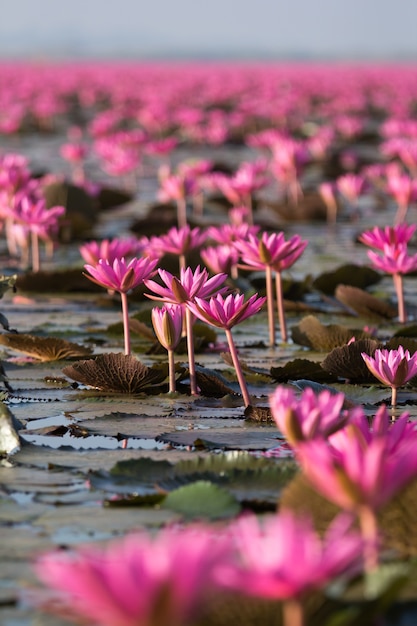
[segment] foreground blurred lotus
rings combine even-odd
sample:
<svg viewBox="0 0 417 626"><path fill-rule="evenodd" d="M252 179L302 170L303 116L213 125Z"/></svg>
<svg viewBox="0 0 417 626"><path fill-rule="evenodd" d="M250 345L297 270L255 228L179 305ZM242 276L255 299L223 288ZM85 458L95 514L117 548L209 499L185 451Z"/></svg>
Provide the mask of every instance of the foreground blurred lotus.
<svg viewBox="0 0 417 626"><path fill-rule="evenodd" d="M393 226L386 226L383 228L375 226L373 229L363 232L359 237L359 241L370 247L383 251L386 245L394 246L408 243L411 239L417 227L416 223L409 225L404 222Z"/></svg>
<svg viewBox="0 0 417 626"><path fill-rule="evenodd" d="M301 394L301 398L297 398L293 390L280 385L270 397L270 406L273 417L278 427L285 436L290 445L294 446L301 441L317 438L326 438L346 425L352 414L347 411L343 411L344 393L335 394L325 390L317 394L310 388L306 388Z"/></svg>
<svg viewBox="0 0 417 626"><path fill-rule="evenodd" d="M197 297L192 301L187 303L187 307L195 316L209 324L218 328L224 329L228 343L231 355L246 408L251 404L250 398L238 357L231 330L232 327L260 311L267 298L260 297L256 294L251 297L245 302L243 295L236 295L230 294L224 300L223 295L219 294L215 297L211 298L207 301Z"/></svg>
<svg viewBox="0 0 417 626"><path fill-rule="evenodd" d="M405 384L412 378L417 375L417 352L410 356L409 350L404 350L403 346L399 346L398 350L376 349L374 357L362 352L362 357L371 373L381 382L385 385L390 386L392 390L392 395L391 404L395 408L397 399L397 389Z"/></svg>
<svg viewBox="0 0 417 626"><path fill-rule="evenodd" d="M142 259L134 258L127 263L124 258L117 258L111 263L105 259L100 259L96 265L92 265L86 264L84 267L89 274L84 275L92 281L105 288L119 292L121 296L125 346L125 354L129 355L131 350L130 345L130 335L128 310L127 293L141 284L154 273L157 263L157 259L141 258Z"/></svg>
<svg viewBox="0 0 417 626"><path fill-rule="evenodd" d="M225 541L214 534L209 528L197 526L179 530L168 529L161 531L154 539L144 533L125 537L103 549L92 547L82 549L76 552L59 552L47 554L36 562L36 571L40 579L55 592L51 597L52 604L78 623L81 619L100 626L184 626L191 622L214 585L213 577L214 569L227 558L228 550Z"/></svg>
<svg viewBox="0 0 417 626"><path fill-rule="evenodd" d="M227 565L219 569L217 577L225 586L253 596L283 601L284 626L301 626L305 623L302 602L309 593L319 589L339 575L356 574L362 560L363 542L358 533L351 531L351 516L338 515L321 540L310 520L297 518L290 510L284 510L280 513L266 518L260 523L254 515L247 515L231 525L229 532L236 545L238 553L238 564L233 566Z"/></svg>
<svg viewBox="0 0 417 626"><path fill-rule="evenodd" d="M176 388L175 377L175 370L174 351L181 338L183 323L183 309L181 305L170 304L160 308L156 307L152 309L152 323L158 339L161 344L168 352L169 376L169 392L174 393Z"/></svg>
<svg viewBox="0 0 417 626"><path fill-rule="evenodd" d="M405 307L403 288L403 275L417 270L417 254L411 255L408 254L407 244L403 243L385 245L382 249L382 256L372 250L368 251L368 256L375 268L387 273L392 274L398 302L398 316L400 322L406 322L407 318Z"/></svg>
<svg viewBox="0 0 417 626"><path fill-rule="evenodd" d="M307 478L318 491L331 501L348 511L357 514L363 535L367 542L366 549L367 568L372 569L377 565L378 557L377 552L378 534L376 512L389 502L395 494L417 475L417 456L415 452L417 444L417 431L413 425L408 423L409 414L405 412L392 426L386 406L381 406L375 419L375 426L371 431L365 414L358 415L346 426L330 437L329 441L317 439L300 443L296 448L296 455Z"/></svg>
<svg viewBox="0 0 417 626"><path fill-rule="evenodd" d="M180 278L175 277L168 271L161 269L158 270L158 274L166 286L165 287L152 280L145 280L145 285L158 295L145 294L151 299L166 303L177 304L184 306L195 299L195 297L206 298L211 296L215 293L222 293L227 289L222 286L228 276L225 274L219 274L210 278L206 269L201 270L199 266L193 271L189 267L180 270ZM188 356L191 394L196 396L197 390L193 334L193 318L190 308L186 307L185 312Z"/></svg>

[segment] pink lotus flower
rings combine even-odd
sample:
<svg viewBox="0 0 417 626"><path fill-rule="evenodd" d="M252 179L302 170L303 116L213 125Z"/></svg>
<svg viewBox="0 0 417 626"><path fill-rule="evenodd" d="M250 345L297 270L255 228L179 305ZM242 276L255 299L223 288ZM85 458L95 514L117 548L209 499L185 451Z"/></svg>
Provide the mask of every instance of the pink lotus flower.
<svg viewBox="0 0 417 626"><path fill-rule="evenodd" d="M363 548L363 542L358 534L351 529L351 518L343 515L337 517L327 530L323 538L318 535L309 519L295 517L291 510L284 510L278 514L267 517L260 522L254 515L248 515L231 524L229 531L238 551L238 562L236 566L226 565L218 569L217 578L224 586L252 596L284 601L283 609L285 626L297 626L304 624L302 600L310 593L321 588L339 575L356 574L361 565Z"/></svg>
<svg viewBox="0 0 417 626"><path fill-rule="evenodd" d="M417 198L417 186L414 180L407 175L392 170L388 170L387 177L386 192L394 198L398 206L395 218L395 223L402 223L406 216L410 202Z"/></svg>
<svg viewBox="0 0 417 626"><path fill-rule="evenodd" d="M285 436L290 445L295 446L302 441L318 438L326 438L346 425L352 414L347 411L343 411L344 393L334 394L325 390L316 395L311 388L306 388L301 394L301 398L297 398L293 390L283 386L279 386L270 397L270 406L273 417L278 427Z"/></svg>
<svg viewBox="0 0 417 626"><path fill-rule="evenodd" d="M152 249L160 252L159 257L166 253L170 253L179 256L180 260L180 268L185 269L185 255L192 250L197 249L203 244L206 239L206 234L202 232L198 227L191 229L188 224L180 228L173 227L164 235L157 237L152 237L150 241L150 246Z"/></svg>
<svg viewBox="0 0 417 626"><path fill-rule="evenodd" d="M175 371L174 350L180 341L183 327L183 307L180 305L169 304L161 308L154 307L151 314L153 327L158 339L162 346L166 348L168 352L169 376L169 392L174 393L176 388L175 377Z"/></svg>
<svg viewBox="0 0 417 626"><path fill-rule="evenodd" d="M206 269L201 270L198 265L194 272L188 267L180 271L180 278L175 277L169 272L159 268L158 273L163 282L166 286L164 287L152 280L145 280L145 285L152 291L159 295L146 294L150 299L161 301L166 303L181 304L194 300L195 297L208 298L217 293L223 293L227 288L222 286L227 278L227 274L219 274L210 278Z"/></svg>
<svg viewBox="0 0 417 626"><path fill-rule="evenodd" d="M302 240L300 236L295 235L286 242L283 232L269 234L265 231L260 239L250 234L246 240L237 240L234 244L240 253L246 269L263 269L266 273L266 286L268 310L269 342L271 346L275 345L274 301L272 283L272 271L276 271L276 284L278 315L280 324L282 341L287 341L287 332L284 309L281 272L294 264L301 255L309 242Z"/></svg>
<svg viewBox="0 0 417 626"><path fill-rule="evenodd" d="M210 278L206 269L200 270L199 265L194 272L189 267L185 269L181 269L179 279L167 271L162 269L158 270L159 275L165 285L165 287L152 280L145 280L145 285L152 291L159 295L147 294L145 295L151 299L166 303L177 304L184 306L195 299L196 297L207 298L211 296L215 293L223 293L227 288L222 286L227 277L227 274L219 274ZM187 346L191 392L192 396L197 394L197 388L194 349L193 326L193 317L190 309L186 307L185 312L187 339Z"/></svg>
<svg viewBox="0 0 417 626"><path fill-rule="evenodd" d="M339 177L336 182L336 186L339 191L348 201L352 206L356 206L358 201L359 196L361 195L364 189L365 181L364 177L357 175L348 173Z"/></svg>
<svg viewBox="0 0 417 626"><path fill-rule="evenodd" d="M79 248L80 253L85 262L91 265L96 265L100 259L107 260L111 265L117 259L135 256L143 252L148 242L142 242L135 237L128 237L130 238L120 239L116 238L112 240L106 239L99 241L91 241L84 244Z"/></svg>
<svg viewBox="0 0 417 626"><path fill-rule="evenodd" d="M388 428L389 418L384 406L380 411L375 431L370 431L365 414L359 415L346 426L331 436L329 442L317 439L300 443L296 449L296 455L307 478L317 490L327 498L341 507L358 515L364 538L368 541L367 556L367 564L369 568L375 567L377 560L376 550L377 540L377 530L376 511L389 502L394 495L417 475L417 457L414 452L417 442L417 430L406 426L409 414L403 414L400 419L402 423L398 426Z"/></svg>
<svg viewBox="0 0 417 626"><path fill-rule="evenodd" d="M382 271L393 275L393 280L398 302L398 316L400 322L405 322L407 318L405 307L403 288L403 275L411 272L417 270L417 254L413 255L408 254L407 244L403 244L385 245L382 250L382 256L372 250L368 251L368 256L374 267Z"/></svg>
<svg viewBox="0 0 417 626"><path fill-rule="evenodd" d="M370 247L383 251L386 246L395 246L406 244L410 241L417 227L416 223L408 225L403 222L393 226L388 226L381 228L376 226L372 229L364 232L358 238L361 242Z"/></svg>
<svg viewBox="0 0 417 626"><path fill-rule="evenodd" d="M219 294L215 297L211 298L208 302L198 297L187 303L187 309L191 311L196 317L215 327L224 329L228 343L231 355L246 408L251 404L250 397L239 360L231 331L232 327L259 312L267 298L259 298L256 293L245 302L243 295L228 295L224 300L223 295Z"/></svg>
<svg viewBox="0 0 417 626"><path fill-rule="evenodd" d="M409 350L404 350L403 346L399 346L398 350L377 349L372 357L366 353L362 353L362 357L371 373L382 383L392 388L392 406L396 406L397 389L405 384L412 378L417 375L417 352L410 356Z"/></svg>
<svg viewBox="0 0 417 626"><path fill-rule="evenodd" d="M232 246L224 244L216 247L208 247L200 251L201 258L207 267L214 273L223 273L230 274L233 278L237 278L236 273L236 267L239 256L237 250Z"/></svg>
<svg viewBox="0 0 417 626"><path fill-rule="evenodd" d="M125 345L125 354L130 355L130 338L127 293L141 284L154 273L157 263L157 259L145 258L134 258L127 263L124 258L117 258L111 263L104 259L100 259L96 265L91 265L87 264L84 266L88 274L84 275L97 284L108 289L119 292L121 296L123 321Z"/></svg>
<svg viewBox="0 0 417 626"><path fill-rule="evenodd" d="M336 222L337 214L337 204L334 191L334 185L328 182L324 182L319 185L319 191L320 195L324 202L326 206L327 214L327 221L333 224Z"/></svg>
<svg viewBox="0 0 417 626"><path fill-rule="evenodd" d="M74 552L58 552L46 554L38 559L35 566L38 577L53 591L52 600L61 607L61 611L78 622L80 618L101 626L182 626L191 622L210 592L215 587L214 570L228 559L229 552L225 539L216 535L208 528L201 526L192 526L180 530L170 529L163 530L154 538L144 533L128 536L121 540L114 541L105 548L87 547Z"/></svg>

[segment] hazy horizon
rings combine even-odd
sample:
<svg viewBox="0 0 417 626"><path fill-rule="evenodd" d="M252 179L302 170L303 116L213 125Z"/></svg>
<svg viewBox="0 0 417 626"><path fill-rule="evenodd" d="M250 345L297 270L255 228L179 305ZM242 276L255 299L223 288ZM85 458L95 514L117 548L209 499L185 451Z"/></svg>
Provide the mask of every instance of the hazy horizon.
<svg viewBox="0 0 417 626"><path fill-rule="evenodd" d="M7 58L47 57L60 59L70 58L207 59L353 59L392 59L417 60L417 37L414 30L417 20L417 0L398 0L395 4L387 0L350 0L347 4L341 0L293 0L289 3L281 0L241 0L237 6L235 0L213 0L208 4L200 4L193 0L155 0L151 3L140 0L121 0L117 3L104 3L100 0L74 0L70 3L58 3L54 0L16 0L4 7L0 30L0 57Z"/></svg>

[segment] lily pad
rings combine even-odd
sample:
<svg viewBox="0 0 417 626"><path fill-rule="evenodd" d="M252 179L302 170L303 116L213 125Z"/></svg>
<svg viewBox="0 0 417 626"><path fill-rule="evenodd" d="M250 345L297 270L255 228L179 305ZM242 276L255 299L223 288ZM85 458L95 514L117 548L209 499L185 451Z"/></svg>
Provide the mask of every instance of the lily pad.
<svg viewBox="0 0 417 626"><path fill-rule="evenodd" d="M353 337L357 339L369 335L362 330L349 328L336 324L325 325L321 323L319 319L312 315L309 315L302 319L299 324L292 328L292 338L294 342L311 348L318 351L327 351L339 346L347 344Z"/></svg>
<svg viewBox="0 0 417 626"><path fill-rule="evenodd" d="M228 518L236 516L240 511L240 506L237 500L226 490L208 481L198 481L193 483L179 488L169 493L161 505L161 509L168 509L180 514L187 520L196 519L207 519L212 520Z"/></svg>
<svg viewBox="0 0 417 626"><path fill-rule="evenodd" d="M336 376L322 368L320 363L301 358L297 358L288 362L284 366L278 367L271 367L271 375L276 382L285 383L290 380L305 379L309 379L319 383L336 382L338 376Z"/></svg>
<svg viewBox="0 0 417 626"><path fill-rule="evenodd" d="M362 266L355 264L345 264L332 271L323 273L314 279L313 283L313 287L328 295L333 295L336 289L339 284L355 286L362 289L381 281L381 274L366 266Z"/></svg>
<svg viewBox="0 0 417 626"><path fill-rule="evenodd" d="M100 355L95 359L79 361L62 369L63 373L77 382L94 387L101 390L110 392L134 394L145 391L154 384L162 382L166 376L165 371L147 367L132 355L124 355L120 353L109 353Z"/></svg>
<svg viewBox="0 0 417 626"><path fill-rule="evenodd" d="M336 298L351 310L361 317L377 320L391 319L397 316L397 309L388 303L378 298L359 288L348 285L338 285L335 292Z"/></svg>
<svg viewBox="0 0 417 626"><path fill-rule="evenodd" d="M361 339L344 346L334 348L321 363L322 368L333 375L351 381L349 382L375 383L376 379L369 371L361 354L363 352L371 356L374 354L376 349L382 347L378 341L371 339Z"/></svg>
<svg viewBox="0 0 417 626"><path fill-rule="evenodd" d="M15 351L24 353L41 361L53 361L78 358L92 354L92 349L63 339L51 337L39 337L28 334L9 333L7 334L0 334L0 344L1 344Z"/></svg>

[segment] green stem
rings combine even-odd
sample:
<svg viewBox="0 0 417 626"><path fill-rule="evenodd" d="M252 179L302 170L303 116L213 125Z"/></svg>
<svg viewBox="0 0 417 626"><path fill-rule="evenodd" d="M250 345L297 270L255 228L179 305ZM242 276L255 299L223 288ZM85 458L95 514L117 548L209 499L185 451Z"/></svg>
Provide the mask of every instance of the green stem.
<svg viewBox="0 0 417 626"><path fill-rule="evenodd" d="M124 343L125 355L130 355L131 351L130 336L129 320L128 309L128 305L127 294L122 292L121 295L122 311L124 334Z"/></svg>
<svg viewBox="0 0 417 626"><path fill-rule="evenodd" d="M288 599L283 602L283 626L304 626L304 612L302 604L300 600L294 599Z"/></svg>
<svg viewBox="0 0 417 626"><path fill-rule="evenodd" d="M251 401L246 383L238 357L237 351L234 342L230 328L225 330L225 331L233 363L241 391L245 406L246 407L251 406Z"/></svg>
<svg viewBox="0 0 417 626"><path fill-rule="evenodd" d="M198 395L196 376L195 363L194 348L193 325L193 316L190 310L186 306L186 321L187 343L188 356L189 368L190 386L192 395Z"/></svg>
<svg viewBox="0 0 417 626"><path fill-rule="evenodd" d="M174 350L172 349L168 349L168 355L169 377L169 393L173 393L176 391L175 368L175 363Z"/></svg>
<svg viewBox="0 0 417 626"><path fill-rule="evenodd" d="M281 272L276 271L276 278L275 276L276 284L276 293L278 313L279 322L280 326L281 340L286 343L288 337L286 323L284 307L284 303L282 289L282 281Z"/></svg>
<svg viewBox="0 0 417 626"><path fill-rule="evenodd" d="M273 282L272 273L272 269L268 264L265 268L266 278L266 284L267 306L268 319L269 337L269 344L272 348L276 343L275 332L275 322L274 303Z"/></svg>

